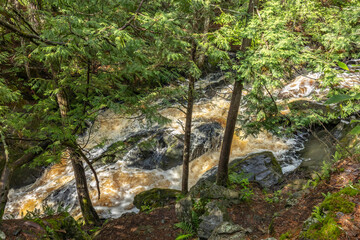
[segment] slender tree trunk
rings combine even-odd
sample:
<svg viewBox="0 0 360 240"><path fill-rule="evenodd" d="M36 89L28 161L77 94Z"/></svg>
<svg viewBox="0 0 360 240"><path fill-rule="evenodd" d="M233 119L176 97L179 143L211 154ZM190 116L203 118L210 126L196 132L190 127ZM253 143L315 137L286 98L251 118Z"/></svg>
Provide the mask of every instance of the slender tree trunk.
<svg viewBox="0 0 360 240"><path fill-rule="evenodd" d="M9 165L10 164L5 164L5 165L1 174L0 181L0 220L1 220L4 214L5 209L7 201L8 201L8 195L10 187L10 182L12 171Z"/></svg>
<svg viewBox="0 0 360 240"><path fill-rule="evenodd" d="M242 81L236 81L234 85L231 101L227 118L226 126L222 144L220 157L218 166L217 183L219 185L226 186L228 181L228 166L231 148L237 117L241 98L242 95L243 83Z"/></svg>
<svg viewBox="0 0 360 240"><path fill-rule="evenodd" d="M190 76L189 81L188 91L187 108L186 116L185 131L184 144L183 163L182 184L182 193L187 195L188 189L189 167L190 155L191 143L190 138L191 140L191 131L192 117L194 98L194 88L195 78Z"/></svg>
<svg viewBox="0 0 360 240"><path fill-rule="evenodd" d="M4 167L1 174L0 181L0 219L2 219L5 209L8 198L8 194L10 185L11 173L12 173L9 161L9 154L8 149L3 132L0 132L1 137L1 141L3 145L5 162Z"/></svg>
<svg viewBox="0 0 360 240"><path fill-rule="evenodd" d="M231 146L233 138L240 102L242 94L243 86L243 79L239 80L235 82L228 114L227 119L225 131L222 144L219 162L218 166L217 181L218 185L226 186L228 182L228 166L231 149ZM255 8L258 4L258 0L250 0L248 8L248 19L253 13ZM251 39L244 38L242 42L241 51L246 51L247 48L251 46Z"/></svg>
<svg viewBox="0 0 360 240"><path fill-rule="evenodd" d="M97 213L92 204L88 189L85 172L81 159L81 156L72 148L68 148L69 153L74 172L79 203L84 220L86 224L102 225ZM68 101L66 97L65 92L60 88L56 95L58 105L59 105L60 112L62 119L64 127L68 126L66 122L68 110ZM77 145L71 143L69 145Z"/></svg>
<svg viewBox="0 0 360 240"><path fill-rule="evenodd" d="M82 214L86 224L89 225L101 225L101 222L92 204L88 189L86 177L85 172L81 158L78 153L72 150L70 150L70 157L74 172L75 176L76 183L76 187L79 201Z"/></svg>

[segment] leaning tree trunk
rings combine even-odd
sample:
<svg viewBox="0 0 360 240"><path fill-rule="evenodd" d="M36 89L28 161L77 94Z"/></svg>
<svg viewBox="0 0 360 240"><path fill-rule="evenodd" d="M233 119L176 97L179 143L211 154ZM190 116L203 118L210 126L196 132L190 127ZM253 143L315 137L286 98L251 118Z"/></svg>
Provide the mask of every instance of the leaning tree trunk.
<svg viewBox="0 0 360 240"><path fill-rule="evenodd" d="M193 111L194 95L194 88L195 78L190 76L188 90L187 109L186 116L185 131L184 144L183 163L182 184L182 193L187 195L188 189L189 167L191 143L190 138L191 140L191 133L192 115Z"/></svg>
<svg viewBox="0 0 360 240"><path fill-rule="evenodd" d="M243 79L239 80L235 82L228 114L227 119L225 131L222 144L219 162L218 166L217 181L218 185L226 186L228 182L228 165L230 156L231 146L235 129L236 122L242 94L243 84ZM253 14L255 7L258 3L258 0L250 0L248 8L248 18ZM247 48L251 46L251 40L246 38L242 40L241 51L246 51Z"/></svg>
<svg viewBox="0 0 360 240"><path fill-rule="evenodd" d="M77 193L82 214L86 224L95 225L100 225L101 223L97 213L92 204L88 189L86 177L85 172L82 161L81 160L81 156L73 150L70 150L70 157L74 172L75 176Z"/></svg>

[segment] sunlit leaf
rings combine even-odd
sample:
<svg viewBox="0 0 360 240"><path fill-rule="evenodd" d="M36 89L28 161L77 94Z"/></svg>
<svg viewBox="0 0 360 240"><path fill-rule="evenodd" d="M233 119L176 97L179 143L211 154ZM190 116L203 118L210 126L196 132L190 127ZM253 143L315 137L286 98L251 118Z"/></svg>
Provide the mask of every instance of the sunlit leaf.
<svg viewBox="0 0 360 240"><path fill-rule="evenodd" d="M348 66L344 63L339 61L338 64L339 67L345 70L349 71L349 70Z"/></svg>

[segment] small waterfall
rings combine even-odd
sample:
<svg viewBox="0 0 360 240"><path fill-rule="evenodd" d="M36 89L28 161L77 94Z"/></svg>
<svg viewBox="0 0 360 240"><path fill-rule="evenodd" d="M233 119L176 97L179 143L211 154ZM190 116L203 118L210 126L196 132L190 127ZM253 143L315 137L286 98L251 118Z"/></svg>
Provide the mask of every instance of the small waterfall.
<svg viewBox="0 0 360 240"><path fill-rule="evenodd" d="M79 139L79 143L87 149L89 158L93 159L108 151L116 142L124 142L127 148L125 155L119 155L111 162L94 165L100 181L101 193L101 198L97 199L96 183L91 171L87 170L87 175L90 193L94 206L101 216L107 218L113 218L121 216L124 212L137 211L132 204L134 196L143 191L154 187L180 189L182 168L181 164L181 140L183 132L181 124L185 122L185 114L177 108L168 108L160 111L163 116L168 118L172 121L165 126L149 126L144 119L128 119L109 110L103 111L84 136ZM221 73L211 74L196 83L196 87L204 93L203 97L194 105L193 117L194 121L192 138L195 144L192 149L192 160L190 164L190 173L189 186L194 185L202 174L217 165L220 153L219 149L222 131L225 126L231 88ZM20 217L28 211L41 208L43 204L68 207L74 216L79 216L80 212L76 198L76 192L72 168L66 156L64 156L61 162L50 167L45 172L34 184L15 190L10 190L8 203L6 207L5 218ZM266 150L273 152L278 159L284 173L291 172L299 166L302 160L298 158L296 152L304 147L303 143L307 137L306 133L298 133L293 139L279 138L267 132L262 132L256 137L252 136L242 139L235 135L231 150L231 159L244 156L250 153ZM310 78L306 77L298 78L283 89L280 94L283 97L304 97L315 91L320 91L314 79L316 74ZM175 166L170 165L166 166L159 164L170 159ZM150 162L152 167L141 165L144 161L139 161L140 158Z"/></svg>

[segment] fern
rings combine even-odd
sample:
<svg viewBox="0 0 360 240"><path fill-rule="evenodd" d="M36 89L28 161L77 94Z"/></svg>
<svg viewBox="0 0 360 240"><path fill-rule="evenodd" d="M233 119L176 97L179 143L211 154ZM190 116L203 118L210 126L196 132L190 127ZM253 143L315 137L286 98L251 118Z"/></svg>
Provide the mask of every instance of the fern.
<svg viewBox="0 0 360 240"><path fill-rule="evenodd" d="M179 228L185 232L185 233L190 234L194 234L193 227L191 223L183 222L178 222L180 223L176 223L175 226Z"/></svg>

